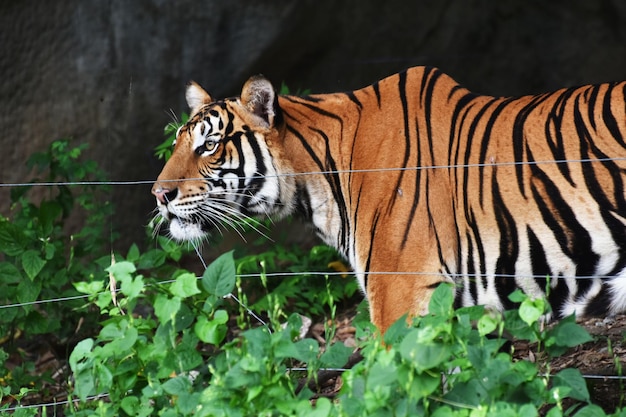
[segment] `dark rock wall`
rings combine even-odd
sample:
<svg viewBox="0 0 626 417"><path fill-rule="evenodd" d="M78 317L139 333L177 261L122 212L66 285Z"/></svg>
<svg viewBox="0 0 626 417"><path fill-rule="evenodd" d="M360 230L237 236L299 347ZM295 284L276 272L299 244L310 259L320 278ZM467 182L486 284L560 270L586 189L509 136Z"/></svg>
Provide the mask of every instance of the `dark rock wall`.
<svg viewBox="0 0 626 417"><path fill-rule="evenodd" d="M0 2L0 142L2 146L1 183L21 182L30 178L23 161L34 151L43 150L53 139L68 136L90 144L89 156L98 160L112 180L148 180L156 177L162 164L152 157L153 148L162 141L162 127L172 119L168 111L184 112L184 85L190 78L198 81L216 96L237 94L243 81L251 74L263 73L279 84L284 80L292 89L309 88L316 92L356 89L411 65L436 65L474 91L496 95L514 95L543 91L569 85L626 79L626 2L619 0L565 0L548 2L537 0L434 0L422 1L312 0L216 1L116 0L47 2L36 0ZM111 196L118 208L112 226L130 236L123 245L134 239L140 239L154 204L147 185L114 187ZM1 190L0 214L9 213L5 189Z"/></svg>

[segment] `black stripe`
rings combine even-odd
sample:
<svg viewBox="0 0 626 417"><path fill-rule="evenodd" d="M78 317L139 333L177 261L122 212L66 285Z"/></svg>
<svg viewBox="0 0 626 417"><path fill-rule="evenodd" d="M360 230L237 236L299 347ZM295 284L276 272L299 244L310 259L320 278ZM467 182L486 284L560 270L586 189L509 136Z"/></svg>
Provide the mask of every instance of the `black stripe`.
<svg viewBox="0 0 626 417"><path fill-rule="evenodd" d="M623 137L620 132L619 125L612 111L611 106L611 95L616 85L612 83L604 94L605 94L602 112L603 116L603 120L605 124L612 136L622 147L626 147L626 144ZM624 95L626 95L626 83L623 83L622 98L621 102L624 103ZM621 119L623 122L623 109L621 113L622 114Z"/></svg>
<svg viewBox="0 0 626 417"><path fill-rule="evenodd" d="M603 284L598 294L593 298L587 302L581 315L592 316L598 316L598 317L606 315L613 300L613 296L609 288L606 284L606 280L604 280ZM578 311L577 314L581 314Z"/></svg>
<svg viewBox="0 0 626 417"><path fill-rule="evenodd" d="M551 156L553 160L560 161L568 160L565 151L567 147L563 135L563 121L569 119L569 113L566 113L566 107L571 103L571 99L576 91L575 89L570 89L559 93L554 104L551 109L544 129L546 139L551 151ZM560 172L572 186L575 186L573 179L572 179L568 164L561 163L556 165ZM554 122L554 132L555 136L553 139L550 132L550 122Z"/></svg>
<svg viewBox="0 0 626 417"><path fill-rule="evenodd" d="M398 94L402 107L405 145L404 148L404 155L401 167L406 167L410 156L411 140L409 125L408 105L406 91L407 72L405 71L398 74L399 79L398 82ZM394 189L399 189L403 178L404 171L400 171L399 176ZM390 210L396 200L393 200L390 208Z"/></svg>
<svg viewBox="0 0 626 417"><path fill-rule="evenodd" d="M310 128L312 131L317 133L324 141L326 150L324 171L329 171L328 173L324 174L331 188L333 196L338 208L341 221L340 234L340 239L339 241L343 248L347 248L349 243L347 239L349 227L348 216L348 212L341 185L338 169L332 154L331 153L329 139L325 132L319 129Z"/></svg>
<svg viewBox="0 0 626 417"><path fill-rule="evenodd" d="M466 233L466 238L468 243L467 260L467 275L469 283L469 287L470 295L472 299L472 304L476 304L478 299L477 287L476 272L474 261L474 247L472 239L468 230Z"/></svg>
<svg viewBox="0 0 626 417"><path fill-rule="evenodd" d="M379 82L377 82L373 84L372 87L376 96L377 102L377 106L380 110L381 106L381 99Z"/></svg>
<svg viewBox="0 0 626 417"><path fill-rule="evenodd" d="M578 221L575 214L562 195L561 191L543 171L536 165L532 165L531 169L533 177L531 188L534 200L540 211L543 221L552 231L563 252L577 265L576 276L589 276L594 275L599 256L592 252L592 240L588 232ZM591 284L589 280L580 280L579 288L584 290ZM537 187L536 182L540 182L546 192L541 192Z"/></svg>
<svg viewBox="0 0 626 417"><path fill-rule="evenodd" d="M515 265L519 256L519 238L515 220L513 216L508 209L501 196L497 181L497 174L494 169L492 180L493 208L500 235L499 254L496 264L496 273L495 282L498 293L504 308L509 309L513 308L514 304L510 301L508 297L517 287L515 280L511 276L515 276L516 270Z"/></svg>
<svg viewBox="0 0 626 417"><path fill-rule="evenodd" d="M485 164L487 157L487 152L493 127L500 114L513 99L505 99L492 110L486 125L482 139L479 143L480 145L480 150L478 162L479 164ZM484 186L484 182L485 174L484 176L485 166L481 165L478 167L479 173L478 175L479 181L479 203L481 208L483 208L485 194L481 192ZM495 177L495 170L493 174Z"/></svg>
<svg viewBox="0 0 626 417"><path fill-rule="evenodd" d="M354 92L351 91L349 92L342 93L345 95L361 109L363 108L363 106L354 93Z"/></svg>
<svg viewBox="0 0 626 417"><path fill-rule="evenodd" d="M532 111L541 103L547 99L549 95L545 94L534 97L517 115L514 122L512 135L513 141L514 161L520 162L523 161L531 161L530 157L524 156L524 150L527 148L524 127L526 120ZM523 197L525 198L526 194L524 186L524 164L520 164L516 166L516 176L518 183L518 187Z"/></svg>
<svg viewBox="0 0 626 417"><path fill-rule="evenodd" d="M554 313L559 316L568 297L569 293L569 289L566 282L561 278L557 276L552 276L543 245L531 228L527 225L527 233L529 244L532 270L532 274L536 276L535 280L542 290L547 293L548 299ZM549 287L549 281L556 280L557 283L554 288Z"/></svg>
<svg viewBox="0 0 626 417"><path fill-rule="evenodd" d="M372 255L374 252L374 248L375 236L377 229L377 224L379 219L380 213L379 209L377 207L372 220L372 225L370 231L370 240L369 238L370 246L368 252L367 262L366 262L364 274L364 285L367 292L367 285L368 275L370 271L370 267L371 263Z"/></svg>
<svg viewBox="0 0 626 417"><path fill-rule="evenodd" d="M463 137L466 141L464 158L463 163L463 168L457 168L463 172L462 188L463 186L463 197L466 219L469 219L469 212L470 206L469 201L469 197L474 194L469 188L469 172L472 168L468 166L470 163L471 155L473 148L472 146L478 124L481 118L487 111L490 107L497 99L492 98L481 108L476 115L470 118L471 122L468 133ZM462 130L462 125L459 132L460 134Z"/></svg>

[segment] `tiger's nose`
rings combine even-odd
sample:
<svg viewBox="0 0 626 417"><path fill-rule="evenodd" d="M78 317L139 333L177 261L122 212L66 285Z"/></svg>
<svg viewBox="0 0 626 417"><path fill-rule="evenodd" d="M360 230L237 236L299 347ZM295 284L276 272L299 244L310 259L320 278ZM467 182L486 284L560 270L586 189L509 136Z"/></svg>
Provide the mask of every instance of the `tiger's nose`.
<svg viewBox="0 0 626 417"><path fill-rule="evenodd" d="M176 197L177 192L177 188L169 189L161 186L156 183L151 190L152 194L156 197L159 202L163 204L166 204L171 201Z"/></svg>

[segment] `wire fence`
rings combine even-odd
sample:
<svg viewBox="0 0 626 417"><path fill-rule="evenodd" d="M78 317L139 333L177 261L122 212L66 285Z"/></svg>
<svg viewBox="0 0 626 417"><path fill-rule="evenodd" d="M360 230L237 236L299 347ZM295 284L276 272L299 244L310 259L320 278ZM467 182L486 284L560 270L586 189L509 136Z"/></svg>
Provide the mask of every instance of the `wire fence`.
<svg viewBox="0 0 626 417"><path fill-rule="evenodd" d="M284 177L364 173L378 173L382 174L391 172L412 171L435 169L460 169L515 166L526 165L602 163L607 162L626 161L626 157L617 157L613 158L599 158L529 161L518 162L512 161L469 164L457 164L411 167L374 168L366 169L332 170L298 173L289 173L273 175L240 178L236 179L249 179L273 177ZM83 186L138 186L154 184L155 180L128 180L126 181L84 181L0 183L0 188L28 187ZM97 294L87 294L0 305L0 312L4 310L29 306L64 302L83 299L111 292L119 293L121 289L110 289ZM450 273L417 271L377 271L367 273L367 275L400 276L438 275L448 278L460 278L467 275ZM303 272L286 272L264 273L265 277L320 276L345 276L347 272L317 271L307 271ZM471 277L494 277L512 279L519 278L536 279L547 278L544 275L486 274L472 273ZM30 405L17 406L1 410L10 412L22 408L43 408L69 404L76 400L69 400ZM625 380L626 376L583 374L584 379ZM267 326L267 324L245 305L233 294L225 296L232 298L244 308L253 317L261 324ZM577 280L604 278L617 278L613 275L572 276ZM237 278L257 278L260 274L238 274ZM205 269L206 264L197 246L193 246ZM89 401L108 397L107 393L87 398ZM180 180L170 180L174 182L202 180L204 178L189 178ZM290 368L289 371L306 371L306 368ZM163 280L157 284L167 284L176 280ZM338 371L347 371L343 368L334 368L325 370ZM169 181L158 181L162 183Z"/></svg>
<svg viewBox="0 0 626 417"><path fill-rule="evenodd" d="M513 161L496 162L465 164L449 164L425 166L405 167L369 168L361 169L328 170L293 173L284 173L271 175L229 176L229 178L236 180L290 177L343 174L362 173L384 173L393 172L416 171L436 169L456 169L479 168L494 167L529 166L557 164L572 164L595 163L626 161L626 157L608 157L602 158L561 159L532 161L523 161L519 162ZM125 186L148 185L154 184L155 180L129 180L127 181L97 181L35 182L13 183L0 183L0 188L23 187L30 187L34 186L41 187L66 186ZM175 180L158 180L163 183L174 182L195 181L204 180L204 178L199 177L197 178L187 178Z"/></svg>

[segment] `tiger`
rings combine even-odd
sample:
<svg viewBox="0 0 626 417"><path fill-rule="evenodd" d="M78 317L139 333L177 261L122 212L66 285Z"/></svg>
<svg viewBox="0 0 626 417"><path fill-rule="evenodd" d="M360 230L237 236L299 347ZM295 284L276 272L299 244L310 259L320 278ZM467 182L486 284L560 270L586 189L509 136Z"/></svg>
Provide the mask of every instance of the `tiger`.
<svg viewBox="0 0 626 417"><path fill-rule="evenodd" d="M436 67L413 67L354 91L299 96L277 94L269 80L259 74L246 81L239 97L214 100L198 83L188 83L185 96L190 110L189 121L179 129L171 156L151 189L171 238L183 241L204 239L217 228L245 218L281 218L292 214L301 215L325 243L337 249L350 265L369 304L371 320L382 334L401 317L427 314L430 297L441 283L452 283L456 306L482 305L498 311L516 307L507 295L518 288L533 298L545 296L551 308L548 319L610 315L626 311L626 81L573 87L542 94L516 97L497 97L472 93Z"/></svg>

